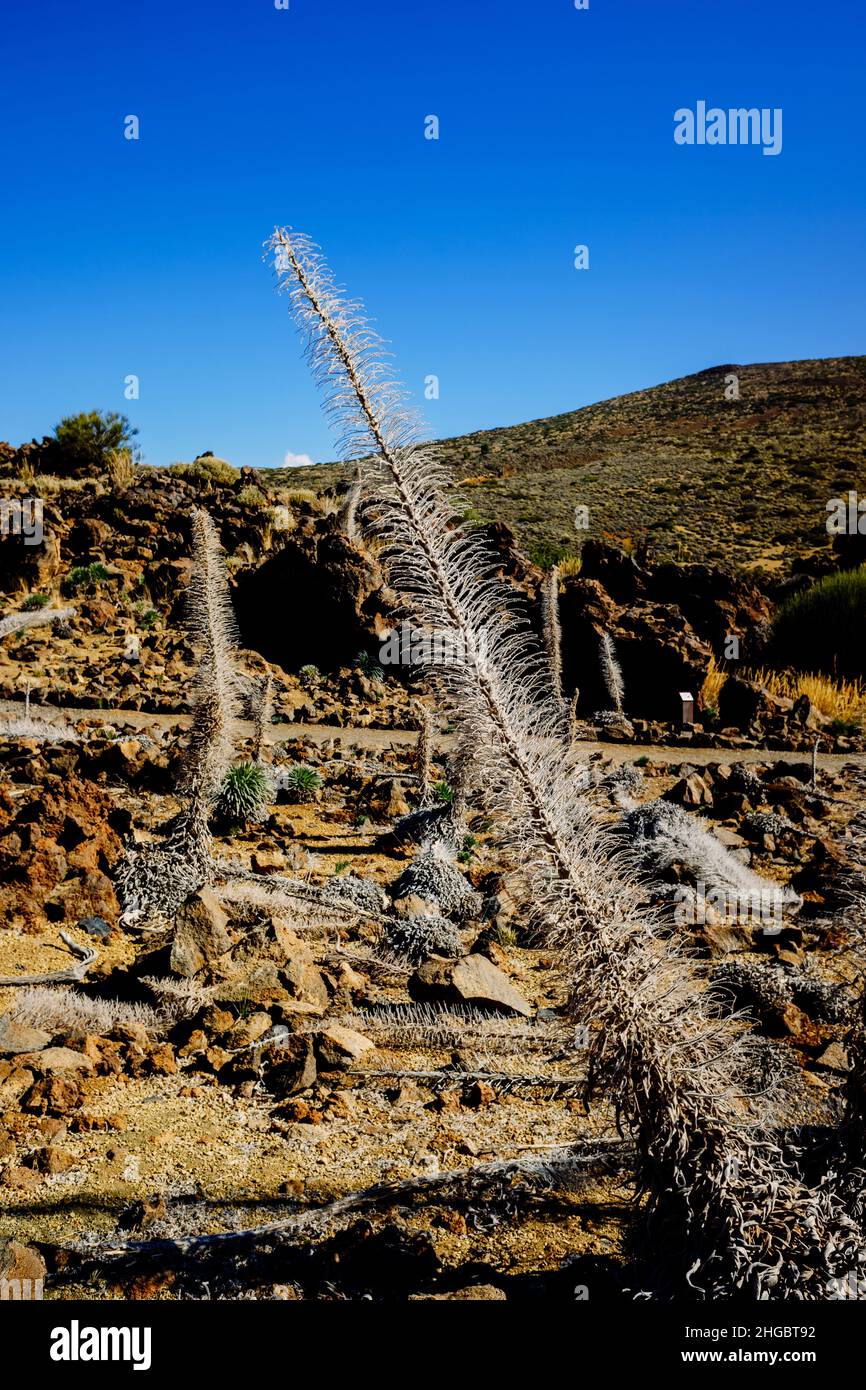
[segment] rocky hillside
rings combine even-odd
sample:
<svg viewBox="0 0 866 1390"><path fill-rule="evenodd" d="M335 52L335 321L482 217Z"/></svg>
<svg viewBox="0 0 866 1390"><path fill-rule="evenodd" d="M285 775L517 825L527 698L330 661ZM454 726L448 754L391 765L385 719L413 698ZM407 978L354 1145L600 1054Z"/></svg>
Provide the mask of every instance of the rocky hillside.
<svg viewBox="0 0 866 1390"><path fill-rule="evenodd" d="M189 711L194 654L184 630L185 592L191 571L190 531L193 508L205 507L213 517L226 554L232 596L248 674L272 670L275 719L285 723L319 723L378 729L415 728L412 699L426 690L418 666L380 664L383 639L401 617L373 550L346 532L338 508L309 494L251 485L248 478L194 481L165 470L143 469L122 486L105 477L42 479L44 536L40 545L25 545L20 535L0 539L0 621L63 607L64 619L12 631L0 645L0 701L23 701L28 690L34 702L80 710L121 709L168 715ZM587 737L653 743L677 741L707 747L807 748L820 732L826 750L858 747L854 729L838 728L808 703L771 694L741 673L763 662L774 602L773 591L711 565L652 562L603 541L585 541L579 573L565 573L559 592L564 690ZM540 630L542 570L525 559L507 525L493 522L485 527L499 564L530 622ZM601 634L612 636L624 672L624 724L612 722L598 658ZM701 702L701 690L732 636L739 642L739 662L730 664L719 699ZM681 730L681 690L697 697L695 730Z"/></svg>
<svg viewBox="0 0 866 1390"><path fill-rule="evenodd" d="M585 537L647 544L660 556L785 572L797 561L828 548L826 502L853 489L866 490L866 356L745 365L729 364L561 415L445 440L440 446L473 513L483 520L503 520L514 530L524 550L541 562L558 553L576 553ZM297 486L326 489L348 473L341 465L278 471ZM589 530L575 530L575 507L588 507ZM737 377L739 399L726 399L726 381Z"/></svg>

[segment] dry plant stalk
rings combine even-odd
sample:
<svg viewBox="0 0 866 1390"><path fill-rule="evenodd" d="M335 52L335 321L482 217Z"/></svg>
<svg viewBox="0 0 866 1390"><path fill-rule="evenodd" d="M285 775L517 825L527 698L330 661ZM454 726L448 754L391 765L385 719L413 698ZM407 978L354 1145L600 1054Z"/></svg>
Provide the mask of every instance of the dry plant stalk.
<svg viewBox="0 0 866 1390"><path fill-rule="evenodd" d="M182 903L206 883L213 883L223 901L288 907L301 922L315 914L318 921L343 924L366 914L353 906L325 902L318 890L273 877L266 885L256 875L214 859L209 820L240 735L239 716L246 685L236 665L236 636L233 610L219 539L212 518L200 508L192 513L193 571L187 594L188 626L199 659L191 728L177 788L184 804L166 840L129 852L117 873L117 884L123 905L123 926L163 929L171 925ZM256 711L256 746L260 754L270 711L270 675Z"/></svg>
<svg viewBox="0 0 866 1390"><path fill-rule="evenodd" d="M432 749L432 721L429 711L422 701L416 701L415 707L418 723L418 737L416 753L416 768L418 783L418 804L420 808L429 807L432 801L432 780L431 771Z"/></svg>
<svg viewBox="0 0 866 1390"><path fill-rule="evenodd" d="M98 953L94 947L79 945L67 932L60 930L60 938L72 953L80 958L77 964L58 971L40 974L0 977L0 987L20 986L39 986L63 983L77 983L81 981L92 964L96 961Z"/></svg>
<svg viewBox="0 0 866 1390"><path fill-rule="evenodd" d="M583 1180L621 1172L628 1156L621 1144L589 1141L579 1145L557 1147L544 1157L536 1155L479 1163L470 1168L447 1170L441 1173L379 1183L259 1227L159 1239L125 1239L97 1248L77 1241L54 1246L79 1258L85 1265L92 1260L99 1266L141 1255L149 1260L174 1259L179 1255L204 1256L208 1251L296 1241L308 1244L318 1242L338 1228L338 1223L363 1211L384 1210L394 1206L411 1205L414 1198L421 1197L427 1202L474 1203L488 1211L502 1205L511 1210L523 1193L528 1200L533 1193L559 1189L575 1190Z"/></svg>
<svg viewBox="0 0 866 1390"><path fill-rule="evenodd" d="M613 642L610 636L606 631L601 634L599 647L602 676L607 693L611 703L611 708L621 715L623 711L624 687L622 672Z"/></svg>
<svg viewBox="0 0 866 1390"><path fill-rule="evenodd" d="M260 762L267 738L267 732L271 723L273 711L273 680L269 671L263 680L254 686L254 711L253 762Z"/></svg>
<svg viewBox="0 0 866 1390"><path fill-rule="evenodd" d="M209 879L212 869L212 843L208 822L223 778L231 762L236 735L243 687L233 659L236 645L233 611L218 536L212 519L205 510L195 509L192 514L193 569L187 593L187 622L198 660L191 729L177 788L184 804L168 840L129 854L118 871L117 882L124 909L121 920L126 926L137 926L143 921L160 927L172 922L180 905Z"/></svg>
<svg viewBox="0 0 866 1390"><path fill-rule="evenodd" d="M559 567L553 566L543 581L541 589L541 602L542 630L550 668L550 674L554 700L562 713L564 718L568 717L563 691L561 644L562 636L559 608Z"/></svg>
<svg viewBox="0 0 866 1390"><path fill-rule="evenodd" d="M337 512L336 520L338 528L352 543L357 543L360 538L360 533L357 520L357 511L363 496L363 483L359 470L355 476Z"/></svg>
<svg viewBox="0 0 866 1390"><path fill-rule="evenodd" d="M433 451L417 443L417 421L404 407L404 391L388 377L381 343L356 305L345 300L313 242L289 230L279 228L268 242L281 288L288 291L314 376L321 385L345 456L365 460L368 524L383 543L381 562L418 626L460 635L448 663L428 667L438 693L449 702L477 759L477 781L524 882L525 894L569 970L574 1011L592 1023L591 1072L611 1087L619 1116L636 1139L639 1184L647 1191L661 1258L679 1265L673 1276L710 1297L740 1292L760 1297L825 1298L832 1281L864 1263L862 1236L827 1182L811 1188L783 1155L762 1114L749 1113L743 1092L752 1063L751 1037L739 1021L725 1018L699 972L644 906L640 883L576 786L558 711L551 707L548 665L512 592L497 576L497 560L479 533L456 525L444 491L448 480Z"/></svg>
<svg viewBox="0 0 866 1390"><path fill-rule="evenodd" d="M10 614L0 620L0 639L18 631L56 621L68 621L75 613L75 609L71 607L63 608L46 608L38 609L32 612L20 612Z"/></svg>
<svg viewBox="0 0 866 1390"><path fill-rule="evenodd" d="M715 656L711 656L699 695L699 704L702 709L717 709L720 695L729 675L717 662Z"/></svg>
<svg viewBox="0 0 866 1390"><path fill-rule="evenodd" d="M224 777L231 764L239 734L239 721L244 687L236 665L237 632L218 532L209 513L197 507L192 514L193 569L187 593L187 626L197 654L198 668L193 698L193 718L177 791L187 799L173 837L176 847L188 850L191 862L210 862L211 840L208 823Z"/></svg>

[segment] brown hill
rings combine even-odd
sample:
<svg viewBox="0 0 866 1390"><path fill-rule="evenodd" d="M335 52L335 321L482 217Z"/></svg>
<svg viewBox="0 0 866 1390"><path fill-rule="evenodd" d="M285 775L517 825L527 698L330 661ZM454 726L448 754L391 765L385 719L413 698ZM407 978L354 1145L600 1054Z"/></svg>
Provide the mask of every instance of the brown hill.
<svg viewBox="0 0 866 1390"><path fill-rule="evenodd" d="M701 560L783 573L796 560L829 546L826 503L853 488L866 495L866 356L743 365L725 365L558 416L448 439L440 444L473 517L507 522L531 557L544 563L563 553L577 553L585 536L647 543L660 557ZM322 491L350 475L345 465L329 464L278 472L293 485ZM589 530L574 527L575 508L588 507ZM738 377L739 400L726 399L726 378Z"/></svg>

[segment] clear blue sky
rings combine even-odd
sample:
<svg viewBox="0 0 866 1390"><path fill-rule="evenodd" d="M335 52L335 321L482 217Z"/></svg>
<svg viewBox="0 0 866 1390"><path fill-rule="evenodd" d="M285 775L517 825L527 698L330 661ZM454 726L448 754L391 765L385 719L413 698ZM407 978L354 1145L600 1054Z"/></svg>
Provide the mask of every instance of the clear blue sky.
<svg viewBox="0 0 866 1390"><path fill-rule="evenodd" d="M855 354L864 352L864 32L862 0L592 0L585 12L562 0L296 0L283 12L269 0L77 0L5 0L2 14L0 286L0 437L16 441L48 432L63 414L93 408L124 410L138 426L145 459L162 464L210 449L237 464L277 465L288 451L327 460L334 449L286 312L260 259L260 245L278 221L306 230L323 245L341 280L366 301L437 436L550 415L721 363ZM677 147L673 111L702 99L714 105L783 108L783 153L768 158L756 147ZM590 245L590 270L573 269L575 244ZM424 377L440 376L440 400L423 401ZM124 402L124 377L140 376L140 400ZM440 140L423 139L425 115L440 117ZM122 138L128 114L140 117L140 140Z"/></svg>

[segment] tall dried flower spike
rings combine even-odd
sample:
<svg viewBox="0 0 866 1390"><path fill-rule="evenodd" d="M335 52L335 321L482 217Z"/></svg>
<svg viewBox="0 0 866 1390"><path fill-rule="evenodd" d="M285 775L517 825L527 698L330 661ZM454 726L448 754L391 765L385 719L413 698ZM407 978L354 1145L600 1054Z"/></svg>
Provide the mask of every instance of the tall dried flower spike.
<svg viewBox="0 0 866 1390"><path fill-rule="evenodd" d="M550 668L550 673L554 699L562 712L567 715L563 691L562 662L561 648L562 636L559 606L559 566L553 566L544 579L541 590L542 630Z"/></svg>
<svg viewBox="0 0 866 1390"><path fill-rule="evenodd" d="M432 780L431 771L432 749L432 720L427 708L420 699L415 705L418 722L418 737L416 749L416 770L418 782L418 803L421 808L429 807L432 800Z"/></svg>
<svg viewBox="0 0 866 1390"><path fill-rule="evenodd" d="M612 709L621 714L623 713L624 685L622 672L613 642L608 632L603 632L600 638L600 657L602 676Z"/></svg>
<svg viewBox="0 0 866 1390"><path fill-rule="evenodd" d="M337 526L350 541L357 542L359 538L359 530L357 520L357 513L363 494L363 484L362 479L358 470L337 512Z"/></svg>
<svg viewBox="0 0 866 1390"><path fill-rule="evenodd" d="M255 684L253 693L254 703L253 715L254 723L253 748L253 761L260 762L267 740L267 733L272 720L273 708L273 681L271 675L268 671L263 680Z"/></svg>
<svg viewBox="0 0 866 1390"><path fill-rule="evenodd" d="M498 578L497 558L479 534L456 525L443 490L446 475L432 451L417 444L416 422L384 364L382 345L357 306L344 299L313 242L287 229L277 229L268 244L282 288L288 291L314 376L322 386L346 456L363 459L368 495L377 499L364 518L384 543L383 564L417 624L459 636L448 662L429 666L430 681L451 704L477 760L478 783L550 940L560 946L576 1010L591 1023L590 1068L610 1085L618 1112L634 1135L642 1184L658 1235L657 1252L680 1264L676 1277L708 1297L739 1293L763 1297L824 1298L832 1281L864 1263L863 1238L827 1182L811 1188L774 1142L762 1113L749 1113L743 1096L753 1057L750 1035L739 1022L722 1017L696 966L646 910L641 885L611 847L610 838L576 785L557 710L551 708L548 665L511 590Z"/></svg>
<svg viewBox="0 0 866 1390"><path fill-rule="evenodd" d="M171 924L181 904L210 877L213 862L209 819L232 756L237 734L242 685L234 661L236 640L233 612L218 535L210 515L198 508L192 514L193 569L187 593L187 625L198 659L191 728L177 789L184 803L167 841L131 851L117 872L117 884L123 907L122 922L127 926Z"/></svg>
<svg viewBox="0 0 866 1390"><path fill-rule="evenodd" d="M193 701L193 718L183 777L186 786L197 785L212 801L231 762L239 731L238 725L242 694L242 684L235 662L237 632L220 541L213 520L205 510L197 508L192 513L193 570L187 593L187 625L198 659L198 672Z"/></svg>

